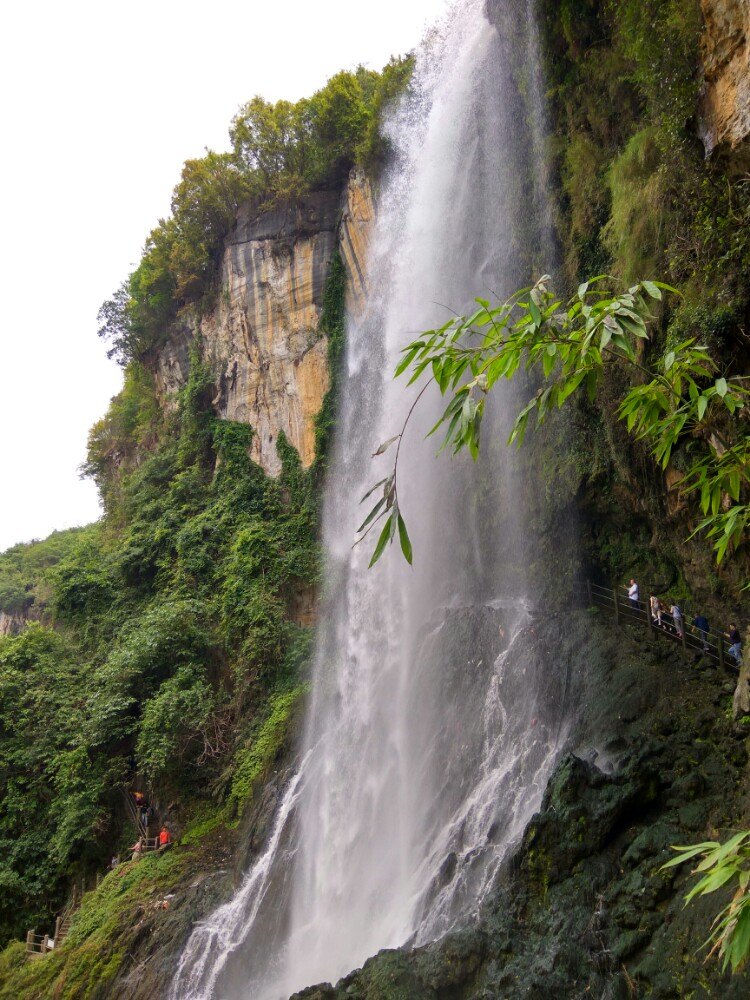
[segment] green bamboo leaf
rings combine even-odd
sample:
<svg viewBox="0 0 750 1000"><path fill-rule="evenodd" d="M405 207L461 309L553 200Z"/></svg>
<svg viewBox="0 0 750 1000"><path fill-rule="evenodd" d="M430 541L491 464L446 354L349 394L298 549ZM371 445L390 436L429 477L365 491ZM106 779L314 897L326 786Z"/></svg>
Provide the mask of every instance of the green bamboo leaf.
<svg viewBox="0 0 750 1000"><path fill-rule="evenodd" d="M360 500L360 504L365 502L380 486L382 486L388 482L390 477L387 477L377 482Z"/></svg>
<svg viewBox="0 0 750 1000"><path fill-rule="evenodd" d="M750 837L750 831L742 831L723 844L717 846L696 869L698 873L706 870L713 865L719 864L730 855L743 843Z"/></svg>
<svg viewBox="0 0 750 1000"><path fill-rule="evenodd" d="M719 513L721 502L721 487L720 483L715 483L711 492L711 508L712 514L716 515Z"/></svg>
<svg viewBox="0 0 750 1000"><path fill-rule="evenodd" d="M658 281L653 281L652 284L659 289L663 291L667 291L682 297L682 293L676 288L672 286L662 282Z"/></svg>
<svg viewBox="0 0 750 1000"><path fill-rule="evenodd" d="M735 469L729 474L727 488L730 495L735 501L739 501L741 482L740 471L739 469Z"/></svg>
<svg viewBox="0 0 750 1000"><path fill-rule="evenodd" d="M660 867L659 871L678 866L697 855L716 848L720 846L718 842L713 841L711 842L703 842L698 844L687 846L671 846L671 850L679 852L678 856L670 860Z"/></svg>
<svg viewBox="0 0 750 1000"><path fill-rule="evenodd" d="M399 536L402 552L407 562L412 566L412 559L413 555L411 542L407 530L405 523L400 513L398 515L398 528Z"/></svg>
<svg viewBox="0 0 750 1000"><path fill-rule="evenodd" d="M386 499L384 496L372 509L363 523L357 530L357 534L363 532L375 518L386 503Z"/></svg>
<svg viewBox="0 0 750 1000"><path fill-rule="evenodd" d="M721 378L716 381L715 386L717 394L723 399L726 395L728 390L728 386L726 378Z"/></svg>
<svg viewBox="0 0 750 1000"><path fill-rule="evenodd" d="M732 866L717 869L703 879L686 895L685 900L686 905L698 896L710 894L725 885L736 873L736 869Z"/></svg>
<svg viewBox="0 0 750 1000"><path fill-rule="evenodd" d="M393 520L393 513L391 513L385 523L379 537L368 568L371 568L380 558L391 536L391 523Z"/></svg>
<svg viewBox="0 0 750 1000"><path fill-rule="evenodd" d="M411 364L415 357L418 351L423 345L421 342L420 343L411 347L406 349L407 352L400 362L395 370L395 377L399 377Z"/></svg>
<svg viewBox="0 0 750 1000"><path fill-rule="evenodd" d="M744 905L740 914L736 919L736 923L729 942L728 958L735 973L747 962L750 953L750 905Z"/></svg>

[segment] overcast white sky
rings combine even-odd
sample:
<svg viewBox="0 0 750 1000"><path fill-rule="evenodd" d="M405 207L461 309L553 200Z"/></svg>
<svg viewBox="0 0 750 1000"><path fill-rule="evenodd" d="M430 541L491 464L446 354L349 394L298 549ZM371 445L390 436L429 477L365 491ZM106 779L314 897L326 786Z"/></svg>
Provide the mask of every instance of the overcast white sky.
<svg viewBox="0 0 750 1000"><path fill-rule="evenodd" d="M52 530L89 522L100 515L95 487L77 478L89 426L102 415L120 383L120 373L96 335L96 312L137 262L147 231L168 211L171 193L184 159L201 155L205 147L226 149L228 123L239 105L258 92L270 99L302 97L320 87L335 71L362 63L374 68L417 45L425 28L445 10L448 0L385 0L365 5L346 0L244 0L148 0L70 1L6 3L0 16L0 92L2 96L3 146L0 169L0 551L18 541L44 537Z"/></svg>

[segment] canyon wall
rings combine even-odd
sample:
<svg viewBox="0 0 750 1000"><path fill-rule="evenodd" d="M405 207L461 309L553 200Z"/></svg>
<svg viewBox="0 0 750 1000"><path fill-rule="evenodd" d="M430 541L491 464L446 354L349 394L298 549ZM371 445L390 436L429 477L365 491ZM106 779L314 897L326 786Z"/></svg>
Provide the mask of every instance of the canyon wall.
<svg viewBox="0 0 750 1000"><path fill-rule="evenodd" d="M365 256L374 207L371 185L362 173L353 172L343 190L314 191L297 200L286 200L271 209L259 210L251 204L243 206L225 245L217 304L206 316L192 313L178 321L152 360L160 400L167 410L176 406L177 394L188 376L190 345L200 335L203 355L216 377L215 412L223 418L248 424L254 428L251 456L268 474L278 475L281 467L275 444L281 431L299 453L304 467L309 467L315 455L315 419L329 386L327 337L318 329L329 267L335 252L340 253L345 267L347 306L356 313L365 295Z"/></svg>
<svg viewBox="0 0 750 1000"><path fill-rule="evenodd" d="M707 155L715 151L727 153L739 169L746 169L750 164L750 0L701 0L705 26L702 44L703 69L705 84L702 105L702 135Z"/></svg>

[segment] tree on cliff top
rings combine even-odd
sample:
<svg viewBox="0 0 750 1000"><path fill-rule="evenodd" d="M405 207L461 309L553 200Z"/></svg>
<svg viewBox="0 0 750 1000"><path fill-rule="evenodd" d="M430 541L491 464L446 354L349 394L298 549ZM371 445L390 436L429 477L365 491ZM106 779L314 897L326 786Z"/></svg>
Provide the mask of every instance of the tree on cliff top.
<svg viewBox="0 0 750 1000"><path fill-rule="evenodd" d="M170 218L160 220L147 239L139 265L99 312L99 335L110 343L109 355L124 365L143 358L165 333L169 323L183 306L209 299L214 292L225 239L234 222L239 205L252 198L260 206L269 206L283 197L297 197L312 188L341 183L355 162L376 169L384 161L388 147L380 128L386 109L403 91L409 82L413 61L408 57L391 60L380 74L360 67L355 72L338 72L313 96L294 103L283 100L272 103L257 95L239 110L230 127L231 153L207 152L204 157L187 161L173 193Z"/></svg>

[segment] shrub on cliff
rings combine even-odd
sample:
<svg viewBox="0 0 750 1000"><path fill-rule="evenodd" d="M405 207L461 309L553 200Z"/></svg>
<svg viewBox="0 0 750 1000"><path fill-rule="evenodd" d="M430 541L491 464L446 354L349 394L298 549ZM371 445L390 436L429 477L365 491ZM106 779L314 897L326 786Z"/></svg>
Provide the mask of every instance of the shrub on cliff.
<svg viewBox="0 0 750 1000"><path fill-rule="evenodd" d="M382 115L408 84L413 62L408 58L391 60L381 74L360 67L354 72L339 72L308 100L269 102L257 95L241 108L230 125L231 153L208 152L203 158L186 161L172 198L170 218L161 220L148 236L138 268L99 310L99 335L110 344L109 355L124 365L143 358L166 333L168 325L182 307L210 299L215 292L218 269L225 240L241 203L249 199L268 204L284 197L295 197L314 187L339 184L356 161L376 170L385 160L389 147L381 132Z"/></svg>

